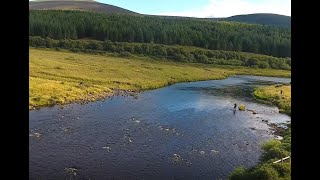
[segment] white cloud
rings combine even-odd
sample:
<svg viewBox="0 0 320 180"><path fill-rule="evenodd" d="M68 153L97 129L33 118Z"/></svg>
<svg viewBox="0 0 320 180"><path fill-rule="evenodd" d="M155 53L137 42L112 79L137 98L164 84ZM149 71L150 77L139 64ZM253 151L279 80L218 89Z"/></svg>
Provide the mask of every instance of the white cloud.
<svg viewBox="0 0 320 180"><path fill-rule="evenodd" d="M194 17L227 17L235 15L245 14L258 13L269 13L280 14L284 15L291 16L291 0L267 0L256 2L250 2L247 0L210 0L209 4L203 7L183 11L175 12L166 12L156 14L158 15L181 16Z"/></svg>

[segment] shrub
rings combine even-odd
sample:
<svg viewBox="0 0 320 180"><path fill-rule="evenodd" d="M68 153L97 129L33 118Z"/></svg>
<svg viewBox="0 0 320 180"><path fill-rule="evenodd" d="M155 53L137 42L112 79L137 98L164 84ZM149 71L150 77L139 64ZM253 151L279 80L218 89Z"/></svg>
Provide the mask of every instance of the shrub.
<svg viewBox="0 0 320 180"><path fill-rule="evenodd" d="M269 64L268 63L264 61L260 61L258 64L258 67L261 68L266 69L264 68L269 68Z"/></svg>
<svg viewBox="0 0 320 180"><path fill-rule="evenodd" d="M291 164L287 162L283 163L280 163L272 164L272 166L279 174L279 176L283 177L287 177L291 175Z"/></svg>
<svg viewBox="0 0 320 180"><path fill-rule="evenodd" d="M271 159L280 159L285 157L289 155L289 152L284 149L283 149L280 147L273 147L263 153L261 159L263 162L266 161L270 160Z"/></svg>
<svg viewBox="0 0 320 180"><path fill-rule="evenodd" d="M181 61L185 61L186 59L186 57L184 55L180 54L174 54L174 58L173 56L174 60Z"/></svg>
<svg viewBox="0 0 320 180"><path fill-rule="evenodd" d="M252 179L263 180L274 180L279 179L279 174L272 166L268 164L265 164L256 169L252 172Z"/></svg>
<svg viewBox="0 0 320 180"><path fill-rule="evenodd" d="M131 53L129 52L120 52L119 55L119 57L130 57L131 55Z"/></svg>
<svg viewBox="0 0 320 180"><path fill-rule="evenodd" d="M248 176L249 178L249 174L247 173L245 168L243 167L239 167L235 169L229 176L229 180L244 180L249 179Z"/></svg>
<svg viewBox="0 0 320 180"><path fill-rule="evenodd" d="M245 105L241 104L239 107L240 112L241 111L245 111L246 109Z"/></svg>

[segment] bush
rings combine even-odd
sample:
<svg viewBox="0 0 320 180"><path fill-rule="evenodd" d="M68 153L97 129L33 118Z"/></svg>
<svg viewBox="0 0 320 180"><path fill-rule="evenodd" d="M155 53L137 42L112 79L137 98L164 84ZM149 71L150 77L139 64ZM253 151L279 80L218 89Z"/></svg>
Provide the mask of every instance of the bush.
<svg viewBox="0 0 320 180"><path fill-rule="evenodd" d="M263 180L275 180L279 179L279 174L272 166L268 164L265 164L263 165L252 172L252 179Z"/></svg>
<svg viewBox="0 0 320 180"><path fill-rule="evenodd" d="M196 56L196 60L199 62L204 63L208 63L208 57L205 55L199 54L201 55Z"/></svg>
<svg viewBox="0 0 320 180"><path fill-rule="evenodd" d="M283 149L280 147L273 147L269 149L263 153L261 158L262 162L269 161L267 160L279 159L283 158L289 155L289 152L284 149Z"/></svg>
<svg viewBox="0 0 320 180"><path fill-rule="evenodd" d="M186 57L184 55L180 54L175 54L173 58L175 59L173 60L181 61L181 62L186 60Z"/></svg>
<svg viewBox="0 0 320 180"><path fill-rule="evenodd" d="M269 68L269 64L268 63L264 61L260 61L258 64L258 67L261 68L266 69L264 68Z"/></svg>
<svg viewBox="0 0 320 180"><path fill-rule="evenodd" d="M152 56L160 58L164 58L176 61L185 62L191 62L211 64L229 65L238 66L247 66L257 68L270 68L291 70L291 58L278 58L255 54L255 55L244 53L228 51L218 50L195 49L179 48L170 46L150 44L141 44L117 42L112 42L109 40L105 41L89 40L73 40L69 39L55 40L48 38L42 38L38 36L29 36L29 45L33 47L38 47L59 48L68 49L74 52L78 52L95 53L99 52L101 53L107 51L113 53L129 52L130 53L135 54Z"/></svg>
<svg viewBox="0 0 320 180"><path fill-rule="evenodd" d="M127 52L120 52L119 55L119 57L130 57L131 55L131 53Z"/></svg>
<svg viewBox="0 0 320 180"><path fill-rule="evenodd" d="M241 104L239 107L240 112L241 111L245 111L246 109L245 105Z"/></svg>
<svg viewBox="0 0 320 180"><path fill-rule="evenodd" d="M272 166L279 174L279 176L284 177L292 176L291 175L291 164L287 162L283 163L280 163L272 164Z"/></svg>
<svg viewBox="0 0 320 180"><path fill-rule="evenodd" d="M273 139L269 141L262 144L262 148L264 151L268 151L272 148L276 147L280 147L281 146L281 142L279 140Z"/></svg>
<svg viewBox="0 0 320 180"><path fill-rule="evenodd" d="M243 167L239 167L235 169L229 176L229 180L244 180L249 179L249 176L251 176L247 173L245 168Z"/></svg>

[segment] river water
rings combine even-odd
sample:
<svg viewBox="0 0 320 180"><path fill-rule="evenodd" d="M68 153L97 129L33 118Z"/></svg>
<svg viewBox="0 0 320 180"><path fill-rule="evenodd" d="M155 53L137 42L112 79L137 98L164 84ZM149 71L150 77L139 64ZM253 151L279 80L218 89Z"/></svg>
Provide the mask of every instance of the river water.
<svg viewBox="0 0 320 180"><path fill-rule="evenodd" d="M278 83L289 83L291 79L250 76L234 76L223 80L219 80L182 83L142 93L136 98L119 96L83 105L75 104L67 105L63 109L57 106L30 111L29 116L29 127L30 131L29 146L29 179L170 179L225 179L232 170L239 166L249 167L258 163L261 152L260 143L274 137L269 126L261 120L267 120L272 123L284 123L292 120L289 116L278 113L278 108L260 103L253 99L252 93L254 87ZM247 109L254 110L257 114L247 111L233 111L234 103L245 104Z"/></svg>

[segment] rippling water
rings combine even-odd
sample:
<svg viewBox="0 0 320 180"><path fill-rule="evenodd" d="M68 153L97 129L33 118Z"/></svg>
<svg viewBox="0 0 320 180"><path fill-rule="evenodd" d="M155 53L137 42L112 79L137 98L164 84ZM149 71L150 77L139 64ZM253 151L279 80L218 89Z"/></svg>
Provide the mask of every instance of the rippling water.
<svg viewBox="0 0 320 180"><path fill-rule="evenodd" d="M66 106L62 109L57 106L30 111L29 116L30 139L29 146L29 179L170 179L211 179L226 178L235 167L242 166L249 167L258 163L261 154L260 143L273 137L270 128L262 120L278 123L290 121L290 116L278 113L278 108L258 103L252 97L253 88L257 86L279 83L289 83L291 79L248 76L235 76L224 80L217 80L175 84L171 86L142 93L137 98L129 97L117 97L83 105L74 104ZM234 103L246 105L247 109L255 110L258 114L253 114L248 111L233 111ZM76 168L74 172L64 168Z"/></svg>

